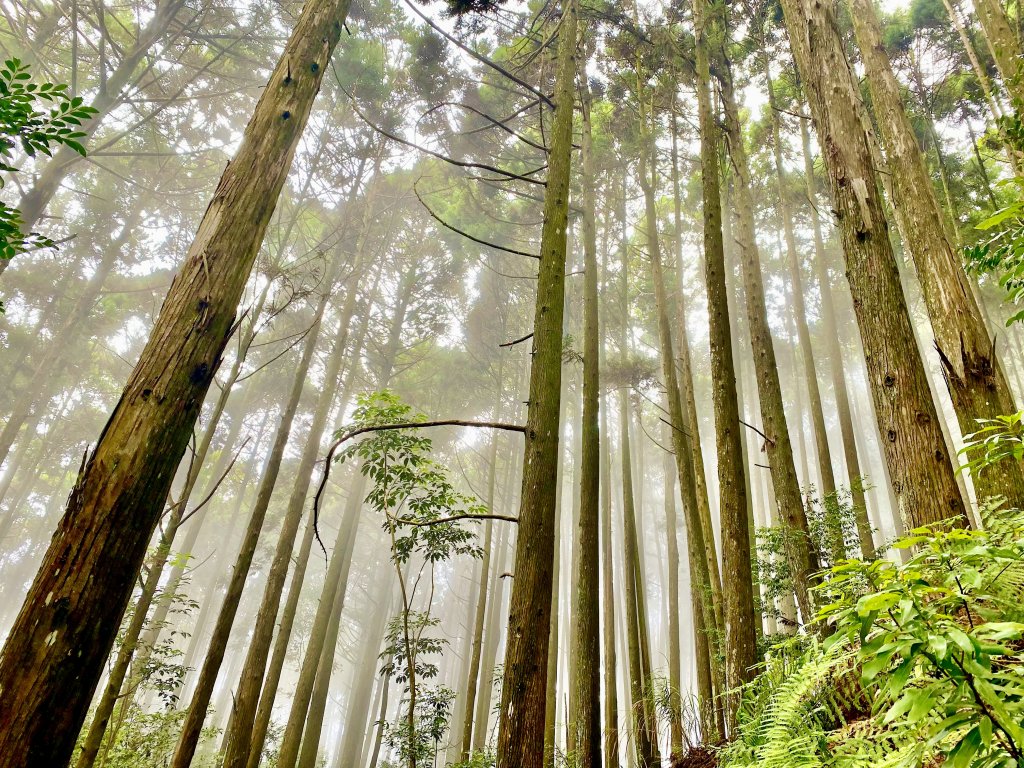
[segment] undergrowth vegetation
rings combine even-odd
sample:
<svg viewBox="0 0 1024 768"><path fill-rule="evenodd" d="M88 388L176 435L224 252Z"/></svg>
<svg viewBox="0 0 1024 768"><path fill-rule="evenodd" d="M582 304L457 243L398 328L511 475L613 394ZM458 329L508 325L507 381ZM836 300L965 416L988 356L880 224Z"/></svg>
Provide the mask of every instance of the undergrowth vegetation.
<svg viewBox="0 0 1024 768"><path fill-rule="evenodd" d="M778 643L770 652L761 674L744 690L738 737L719 752L720 765L727 768L809 768L819 766L898 768L947 764L956 768L984 768L1020 765L1024 743L1024 547L1024 512L990 504L982 510L983 530L920 528L893 544L912 553L907 562L847 560L830 568L817 591L821 607L818 620L828 626L828 639L820 643L809 633Z"/></svg>

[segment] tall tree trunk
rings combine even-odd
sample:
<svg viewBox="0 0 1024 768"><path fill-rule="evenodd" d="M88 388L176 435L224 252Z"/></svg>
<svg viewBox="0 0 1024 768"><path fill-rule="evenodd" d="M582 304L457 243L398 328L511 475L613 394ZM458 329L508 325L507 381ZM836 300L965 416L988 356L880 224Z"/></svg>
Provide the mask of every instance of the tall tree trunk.
<svg viewBox="0 0 1024 768"><path fill-rule="evenodd" d="M862 107L831 8L811 0L781 0L797 66L805 83L830 179L847 262L847 274L866 355L870 386L889 468L905 519L911 527L955 518L964 524L965 506L954 473L903 294L861 114Z"/></svg>
<svg viewBox="0 0 1024 768"><path fill-rule="evenodd" d="M475 723L475 713L477 690L480 683L480 670L485 626L487 614L492 553L494 546L492 521L486 521L476 604L474 609L472 641L464 691L464 700L460 755L462 763L468 761L472 747L474 726L486 729L486 723ZM489 459L486 507L493 512L496 500L495 494L497 479L498 438L495 434L491 440ZM497 386L495 416L500 419L501 409L501 388L503 381L503 363L499 362L496 377Z"/></svg>
<svg viewBox="0 0 1024 768"><path fill-rule="evenodd" d="M650 729L647 722L647 709L645 701L645 680L643 674L641 639L639 620L639 603L643 596L639 591L638 572L637 534L631 451L629 436L629 389L621 390L619 407L623 505L624 591L626 606L624 621L626 627L628 658L628 677L631 694L631 718L635 759L640 768L651 768L656 764Z"/></svg>
<svg viewBox="0 0 1024 768"><path fill-rule="evenodd" d="M943 5L952 24L956 30L962 46L967 56L974 74L979 83L994 124L998 125L1003 116L1001 108L993 93L991 82L986 71L981 64L973 41L968 33L958 9L954 5L952 0L942 0Z"/></svg>
<svg viewBox="0 0 1024 768"><path fill-rule="evenodd" d="M225 737L224 768L247 768L261 688L265 675L281 601L297 534L304 514L307 495L334 397L347 347L349 324L354 313L358 292L353 285L349 290L341 316L340 325L326 363L323 388L320 392L302 453L296 471L295 480L278 537L274 556L271 563L241 676L233 700L231 715ZM325 294L330 294L333 281L328 281Z"/></svg>
<svg viewBox="0 0 1024 768"><path fill-rule="evenodd" d="M562 494L561 489L563 477L559 476L559 490L554 509L554 536L550 620L548 631L548 641L549 649L546 671L546 693L544 735L544 768L554 768L557 750L556 737L557 686L558 670L558 645L560 620L559 605L560 601L561 563ZM560 420L559 434L564 434L563 416ZM564 391L562 397L563 409L566 398Z"/></svg>
<svg viewBox="0 0 1024 768"><path fill-rule="evenodd" d="M361 472L356 475L338 532L317 610L313 623L279 750L278 765L282 768L296 768L308 712L322 656L327 650L329 633L336 639L337 627L332 620L337 602L339 615L347 589L347 581L358 523L364 497L366 477ZM333 645L329 652L333 660ZM316 735L317 742L320 735L318 727Z"/></svg>
<svg viewBox="0 0 1024 768"><path fill-rule="evenodd" d="M273 708L289 648L292 630L297 611L314 536L313 519L309 517L293 571L287 599L278 624L278 629L271 658L264 677L258 706L252 728L247 764L248 768L258 768L271 720ZM346 380L339 402L338 413L344 413L350 400L358 369L357 365L350 365L345 375ZM370 316L365 312L347 357L356 362L362 350ZM379 269L367 296L375 296L380 275ZM308 480L305 487L308 493Z"/></svg>
<svg viewBox="0 0 1024 768"><path fill-rule="evenodd" d="M581 440L580 502L577 528L573 542L574 561L578 564L575 583L572 648L570 658L574 661L570 692L568 724L570 741L568 748L579 768L601 768L600 711L600 673L599 582L600 476L599 372L600 352L596 224L595 181L590 112L592 103L589 87L585 80L581 84L583 103L582 167L583 171L583 222L582 226L584 262L583 299L583 392Z"/></svg>
<svg viewBox="0 0 1024 768"><path fill-rule="evenodd" d="M762 450L766 453L772 477L776 504L786 532L784 549L792 574L796 596L804 622L809 625L815 613L810 593L819 564L812 545L787 422L773 339L768 321L759 251L756 240L749 162L744 144L738 107L724 54L726 40L722 38L720 50L720 79L726 137L735 181L734 194L739 226L736 241L739 248L749 331L764 440ZM724 18L716 23L709 18L709 28L724 36Z"/></svg>
<svg viewBox="0 0 1024 768"><path fill-rule="evenodd" d="M948 389L963 434L977 431L977 421L1013 413L1017 410L1008 382L994 352L995 346L954 246L947 236L950 224L937 203L925 162L901 99L900 87L882 43L880 26L871 0L848 0L858 41L868 76L868 83L892 181L894 215L901 220L901 230L909 235L904 245L915 262ZM1012 507L1024 504L1024 463L1010 459L985 468L974 476L979 496L1005 496Z"/></svg>
<svg viewBox="0 0 1024 768"><path fill-rule="evenodd" d="M345 726L339 748L340 764L346 767L367 764L361 759L364 744L371 741L373 721L370 720L371 700L375 681L378 676L378 655L391 611L391 595L394 585L394 574L388 567L387 576L379 580L373 594L374 614L366 616L362 642L363 649L356 672L345 718ZM383 719L383 713L387 705L387 679L382 679L384 692L379 720Z"/></svg>
<svg viewBox="0 0 1024 768"><path fill-rule="evenodd" d="M709 599L712 589L707 565L705 532L699 514L691 440L695 438L683 413L668 306L669 302L664 276L661 247L657 227L657 211L655 197L654 137L641 107L641 118L644 122L639 170L645 205L645 234L655 295L655 305L663 383L669 418L670 441L676 474L679 480L681 499L687 523L689 565L691 576L691 603L701 618L693 617L701 632L695 639L699 707L707 716L714 701L707 627L715 622L713 608ZM678 687L680 683L679 656L678 535L674 502L671 498L672 472L666 470L666 533L668 541L669 646L670 684L674 701L670 727L672 754L678 754L684 747ZM713 721L706 718L702 726Z"/></svg>
<svg viewBox="0 0 1024 768"><path fill-rule="evenodd" d="M475 723L475 708L480 669L488 596L491 554L493 546L493 521L488 521L485 525L485 530L477 597L474 613L472 642L465 686L460 759L464 763L469 760L473 736L474 725L478 728L486 728L486 723ZM489 510L493 502L494 474L493 462L496 456L492 447L492 466L490 470L489 495L492 501L488 505Z"/></svg>
<svg viewBox="0 0 1024 768"><path fill-rule="evenodd" d="M619 764L618 697L616 676L615 619L615 588L612 532L612 511L610 465L610 449L606 439L602 445L601 489L602 497L601 565L602 574L603 624L602 628L604 697L604 768L617 768ZM606 398L600 410L600 422L601 434L609 436L607 416L608 402Z"/></svg>
<svg viewBox="0 0 1024 768"><path fill-rule="evenodd" d="M703 3L697 0L694 4L696 41L697 85L701 150L705 260L705 274L708 299L712 386L718 449L719 501L723 556L722 571L729 575L728 589L723 589L726 689L733 690L751 678L756 660L756 645L750 533L747 517L747 484L743 463L735 369L731 344L722 221L721 195L718 165L719 134L711 104L710 75ZM734 728L736 699L734 695L727 705L727 727Z"/></svg>
<svg viewBox="0 0 1024 768"><path fill-rule="evenodd" d="M306 336L300 360L292 381L289 397L283 410L269 458L261 480L254 506L232 572L225 597L220 609L192 698L189 705L172 763L170 768L189 768L197 747L212 695L226 650L235 618L277 480L310 365L320 333L321 323L329 296L326 292L320 299L311 327Z"/></svg>
<svg viewBox="0 0 1024 768"><path fill-rule="evenodd" d="M488 727L490 718L492 697L494 690L495 666L500 642L504 576L504 568L507 563L508 535L504 528L499 535L495 552L491 594L486 626L479 692L477 698L472 748L475 753L484 749L489 735ZM510 488L510 483L505 483L506 488Z"/></svg>
<svg viewBox="0 0 1024 768"><path fill-rule="evenodd" d="M668 640L667 644L669 701L670 755L677 758L683 754L685 743L682 719L681 637L679 591L679 571L678 520L674 492L676 468L671 454L666 453L663 459L664 484L668 582L666 586L667 600ZM670 444L672 427L668 425L664 430ZM705 684L708 689L703 695L711 696L709 675ZM698 658L697 665L699 675L703 660ZM707 654L705 637L704 655Z"/></svg>
<svg viewBox="0 0 1024 768"><path fill-rule="evenodd" d="M789 199L787 192L787 176L784 165L779 115L767 55L763 60L769 100L772 138L779 212L782 221L789 276L792 288L793 313L797 331L798 344L803 358L805 383L813 429L819 471L822 483L821 492L826 496L836 493L836 482L828 440L820 391L817 378L814 352L812 347L804 295L804 288Z"/></svg>
<svg viewBox="0 0 1024 768"><path fill-rule="evenodd" d="M186 513L188 504L211 444L244 357L242 353L237 358L227 385L222 388L199 446L190 461L188 474L178 500L174 502L150 566L130 623L126 629L101 697L96 706L91 725L82 744L76 768L89 768L94 764L109 720L119 700L123 701L122 707L129 706L136 686L130 684L126 695L122 695L122 688L131 667L136 667L129 679L137 679L141 672L141 659L136 658L149 610L158 590L174 539ZM154 647L180 581L185 566L183 561L173 569L149 624L150 629L142 643L142 656L149 658L149 649ZM198 531L198 522L193 526Z"/></svg>
<svg viewBox="0 0 1024 768"><path fill-rule="evenodd" d="M723 643L724 631L722 586L700 435L700 424L696 406L687 320L683 266L681 201L678 166L677 128L673 114L673 174L676 261L679 281L678 298L678 342L677 355L680 396L692 459L689 463L692 470L698 517L693 519L690 510L695 505L684 502L684 514L687 530L694 529L699 535L691 542L688 533L687 542L688 563L692 557L703 557L709 583L699 601L704 608L700 615L694 615L695 660L698 691L712 689L711 697L698 704L702 717L701 728L705 741L716 741L724 735L725 729L722 695L725 690L724 670L717 659L724 658ZM702 569L690 567L691 582ZM693 587L691 583L691 605L695 605ZM705 675L710 682L702 682L701 677Z"/></svg>
<svg viewBox="0 0 1024 768"><path fill-rule="evenodd" d="M555 114L550 136L549 167L545 195L536 302L522 488L514 579L511 598L497 750L497 768L542 768L546 680L554 537L554 511L557 492L558 434L567 228L577 36L577 8L575 0L563 0L559 33L558 64L555 85Z"/></svg>
<svg viewBox="0 0 1024 768"><path fill-rule="evenodd" d="M317 762L327 701L333 672L341 620L347 592L348 573L351 565L355 530L358 520L345 521L354 527L347 531L348 539L344 546L346 560L334 591L333 603L329 619L323 639L312 637L309 647L318 644L322 646L319 662L316 668L315 679L305 717L301 746L296 764L297 768L314 768Z"/></svg>
<svg viewBox="0 0 1024 768"><path fill-rule="evenodd" d="M68 761L124 612L169 487L234 324L236 308L334 47L340 38L349 0L309 0L259 101L234 161L227 167L183 265L171 287L151 335L117 405L70 496L65 513L0 656L0 766L61 765Z"/></svg>
<svg viewBox="0 0 1024 768"><path fill-rule="evenodd" d="M833 295L833 287L826 260L821 221L816 203L817 197L809 132L806 120L800 119L805 188L810 210L814 243L814 265L819 291L823 329L823 335L828 345L827 355L829 359L833 389L842 439L849 486L862 558L873 561L876 554L864 487L865 483L860 464L860 457L853 425L847 379L837 326Z"/></svg>

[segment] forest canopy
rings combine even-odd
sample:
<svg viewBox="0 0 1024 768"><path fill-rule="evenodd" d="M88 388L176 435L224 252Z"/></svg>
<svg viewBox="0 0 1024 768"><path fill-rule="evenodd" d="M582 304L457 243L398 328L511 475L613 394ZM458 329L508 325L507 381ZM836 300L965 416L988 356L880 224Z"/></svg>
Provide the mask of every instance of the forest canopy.
<svg viewBox="0 0 1024 768"><path fill-rule="evenodd" d="M0 17L0 364L0 768L932 768L1007 768L1024 765L1024 23L1020 0L644 0L303 0L8 0Z"/></svg>

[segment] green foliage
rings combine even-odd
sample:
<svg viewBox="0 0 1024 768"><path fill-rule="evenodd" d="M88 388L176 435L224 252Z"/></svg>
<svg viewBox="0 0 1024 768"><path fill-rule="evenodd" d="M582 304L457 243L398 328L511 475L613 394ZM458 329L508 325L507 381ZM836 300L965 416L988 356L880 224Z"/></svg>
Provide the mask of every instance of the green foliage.
<svg viewBox="0 0 1024 768"><path fill-rule="evenodd" d="M819 498L812 487L806 491L806 511L812 548L818 554L821 565L828 565L837 551L841 551L840 544L848 551L857 551L856 519L851 490L844 487ZM796 538L805 535L782 526L760 527L756 532L756 554L758 579L763 591L762 614L773 618L781 624L787 621L778 608L783 598L793 593L794 587L793 576L786 553ZM853 481L859 484L864 480L856 477Z"/></svg>
<svg viewBox="0 0 1024 768"><path fill-rule="evenodd" d="M852 654L838 645L825 650L812 639L795 638L775 647L769 655L759 676L744 688L742 700L737 714L738 734L720 753L720 766L731 768L815 768L833 764L826 734L840 721L833 694L835 673L847 666Z"/></svg>
<svg viewBox="0 0 1024 768"><path fill-rule="evenodd" d="M1014 201L980 223L977 228L988 233L988 239L966 248L964 254L968 270L975 274L997 274L999 285L1005 290L1007 302L1019 307L1024 301L1024 198L1019 195ZM1007 319L1006 326L1024 320L1024 309L1019 309ZM1021 179L1009 183L1021 187Z"/></svg>
<svg viewBox="0 0 1024 768"><path fill-rule="evenodd" d="M455 698L455 692L447 686L426 688L419 693L415 704L414 723L410 724L406 718L401 718L395 723L382 722L383 741L397 760L383 762L387 768L396 768L413 764L431 764L437 754L440 743L448 730L452 704Z"/></svg>
<svg viewBox="0 0 1024 768"><path fill-rule="evenodd" d="M819 614L835 631L823 645L803 636L772 647L762 673L743 691L737 738L719 754L723 768L746 766L839 766L843 768L915 768L924 764L968 768L1002 768L1020 764L1024 742L1024 675L1024 512L990 505L982 510L984 530L921 528L893 545L913 553L905 565L886 560L839 562L828 571L818 594L825 606Z"/></svg>
<svg viewBox="0 0 1024 768"><path fill-rule="evenodd" d="M448 644L446 640L422 635L424 631L439 626L439 620L423 612L409 612L407 626L405 614L400 614L392 618L388 624L385 646L379 656L384 663L381 669L381 676L392 676L400 684L407 684L409 680L409 663L410 657L416 677L420 679L432 679L438 674L439 668L436 662L424 660L423 655L440 655Z"/></svg>
<svg viewBox="0 0 1024 768"><path fill-rule="evenodd" d="M917 552L903 567L882 559L871 563L850 562L834 569L828 590L836 599L821 613L837 626L832 642L847 641L857 646L864 684L875 693L875 707L884 725L896 721L914 727L925 739L927 748L945 756L952 766L1012 766L1024 756L1024 680L1020 668L1024 620L1024 513L989 507L982 511L986 526L982 531L937 528L919 529L896 545Z"/></svg>
<svg viewBox="0 0 1024 768"><path fill-rule="evenodd" d="M85 156L85 149L79 141L86 135L80 128L81 124L97 111L84 105L81 98L69 96L66 85L33 82L27 66L17 59L13 58L5 61L0 68L0 171L14 173L20 170L14 166L14 153L19 150L30 158L40 154L51 155L53 146L66 146ZM20 211L0 201L0 258L9 259L22 252L55 245L50 239L35 233L22 233ZM0 177L0 189L5 184Z"/></svg>
<svg viewBox="0 0 1024 768"><path fill-rule="evenodd" d="M1024 460L1024 411L1006 416L1000 416L994 419L978 419L979 429L973 433L964 435L964 446L959 453L968 460L959 469L975 472L989 465L1006 460L1019 461Z"/></svg>
<svg viewBox="0 0 1024 768"><path fill-rule="evenodd" d="M467 760L451 764L451 768L493 768L496 764L496 755L493 749L489 748L484 749L471 752Z"/></svg>
<svg viewBox="0 0 1024 768"><path fill-rule="evenodd" d="M432 441L412 428L374 431L339 454L338 461L362 458L361 472L374 483L365 501L384 517L384 528L392 537L392 557L396 564L406 564L415 551L428 563L440 562L457 555L467 554L476 557L482 554L472 532L447 519L456 516L469 518L485 514L487 509L473 497L457 491L448 479L445 469L431 458ZM383 391L360 396L353 418L352 429L424 421L423 415L415 413L392 392Z"/></svg>
<svg viewBox="0 0 1024 768"><path fill-rule="evenodd" d="M145 712L137 707L132 707L127 713L124 721L118 729L113 743L106 752L103 764L106 768L164 768L170 764L187 710L165 709L153 712ZM211 768L217 763L215 751L209 749L215 741L220 729L209 727L202 730L199 752L191 764L197 768Z"/></svg>

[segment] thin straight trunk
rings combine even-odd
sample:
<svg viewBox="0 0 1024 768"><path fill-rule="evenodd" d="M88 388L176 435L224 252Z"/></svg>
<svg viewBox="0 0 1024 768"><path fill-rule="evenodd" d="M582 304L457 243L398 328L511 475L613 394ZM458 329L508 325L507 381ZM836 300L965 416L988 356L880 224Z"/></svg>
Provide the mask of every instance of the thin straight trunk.
<svg viewBox="0 0 1024 768"><path fill-rule="evenodd" d="M340 38L350 0L309 0L257 105L234 161L227 167L138 362L69 499L65 513L0 656L0 767L67 764L116 635L168 491L234 324L239 301L331 55Z"/></svg>
<svg viewBox="0 0 1024 768"><path fill-rule="evenodd" d="M601 471L602 517L601 550L603 617L602 634L603 638L604 722L604 768L617 768L619 764L618 695L616 675L615 620L615 589L612 528L612 495L610 471L610 448L606 439L602 444L601 457L602 464ZM600 410L600 424L601 434L609 436L607 416L608 403L606 398Z"/></svg>
<svg viewBox="0 0 1024 768"><path fill-rule="evenodd" d="M469 664L466 677L460 754L462 763L468 761L473 740L476 698L479 682L484 633L488 606L488 593L493 545L493 521L488 520L485 526L483 555L481 559L477 598L473 620L473 630ZM496 499L495 495L497 476L498 438L495 434L491 440L488 471L488 483L486 507L493 512ZM495 410L495 417L500 419L500 391L503 375L503 365L499 363L497 375L498 392L496 398L498 406ZM476 723L477 728L481 727L480 723ZM486 722L482 726L486 730Z"/></svg>
<svg viewBox="0 0 1024 768"><path fill-rule="evenodd" d="M511 598L497 750L497 768L541 768L544 762L545 689L552 591L555 499L558 494L557 471L559 439L558 430L561 382L566 246L576 61L578 11L575 0L564 0L559 32L558 63L555 85L555 113L550 136L549 168L544 199L544 220L542 229L524 457L524 465L514 579Z"/></svg>
<svg viewBox="0 0 1024 768"><path fill-rule="evenodd" d="M638 549L632 464L629 434L630 413L628 388L620 392L619 413L623 503L624 591L626 606L624 621L626 628L628 659L628 676L631 695L631 717L635 758L640 768L650 768L656 764L651 732L647 722L647 710L645 699L639 614L642 596L639 592L637 553Z"/></svg>
<svg viewBox="0 0 1024 768"><path fill-rule="evenodd" d="M676 470L672 455L666 453L663 462L668 577L667 596L668 641L667 645L668 661L668 679L670 702L669 724L670 728L670 755L681 756L685 745L682 722L681 670L679 580L678 520L674 493L674 482ZM666 438L671 442L671 426L667 426ZM704 685L710 689L710 676ZM703 660L698 659L698 670ZM706 642L703 654L707 655ZM711 690L705 692L706 697Z"/></svg>
<svg viewBox="0 0 1024 768"><path fill-rule="evenodd" d="M869 381L887 461L904 517L911 527L955 519L965 524L965 505L957 483L900 282L862 116L863 109L832 9L811 0L782 0L782 4L796 61L808 94L828 169L847 262L847 274L865 350Z"/></svg>
<svg viewBox="0 0 1024 768"><path fill-rule="evenodd" d="M197 747L202 728L227 647L234 621L274 490L317 341L328 297L326 293L321 298L305 340L301 357L292 381L289 397L282 413L266 468L262 477L254 506L234 565L230 582L216 622L198 680L190 702L170 768L189 768Z"/></svg>
<svg viewBox="0 0 1024 768"><path fill-rule="evenodd" d="M473 651L477 611L481 595L480 584L483 577L478 573L472 573L465 578L469 583L469 592L465 601L461 601L453 589L451 597L465 613L465 620L459 633L460 646L456 653L458 664L453 663L448 668L447 680L443 683L456 693L448 717L449 726L446 735L447 739L442 760L447 765L461 762L464 749L464 726L467 719L465 681L469 680ZM486 521L485 528L493 521ZM485 555L481 554L480 561Z"/></svg>
<svg viewBox="0 0 1024 768"><path fill-rule="evenodd" d="M351 565L357 519L345 520L345 524L353 526L346 531L347 541L343 544L345 560L334 591L331 612L323 638L311 638L309 646L321 645L321 652L315 675L315 680L305 718L301 746L296 764L297 768L314 768L317 762L327 701L332 677L342 614L344 609L347 590L348 573Z"/></svg>
<svg viewBox="0 0 1024 768"><path fill-rule="evenodd" d="M761 263L756 240L749 162L743 142L742 128L731 79L724 69L720 79L725 118L725 133L736 182L734 192L739 225L737 236L740 254L748 323L764 440L762 450L766 453L772 477L777 508L786 531L785 552L792 572L796 596L805 622L809 623L814 614L811 590L819 564L811 543L808 523L795 466L791 439L786 417L774 345L768 320Z"/></svg>
<svg viewBox="0 0 1024 768"><path fill-rule="evenodd" d="M590 117L591 99L589 87L585 81L581 85L583 97L582 167L583 171L583 222L582 226L584 262L583 299L583 394L581 436L580 499L577 528L573 540L574 560L577 564L573 613L573 631L571 655L573 674L570 683L570 701L568 721L569 739L568 750L579 768L601 768L600 712L599 539L601 472L599 374L600 342L596 224L595 179Z"/></svg>
<svg viewBox="0 0 1024 768"><path fill-rule="evenodd" d="M479 691L477 697L472 747L474 753L483 750L488 740L492 696L494 691L495 665L500 641L503 595L504 573L503 569L507 563L508 535L504 527L499 534L495 553L493 573L491 579L492 586L485 635ZM505 488L509 490L512 480L503 483Z"/></svg>
<svg viewBox="0 0 1024 768"><path fill-rule="evenodd" d="M893 192L893 210L908 238L904 245L915 261L945 379L962 433L976 432L979 420L1014 413L1017 409L1005 374L994 353L995 346L953 243L946 234L952 228L936 201L924 159L902 103L900 88L882 44L880 26L871 0L848 0L865 66L877 120L884 143ZM978 472L974 478L979 496L1005 496L1012 507L1024 504L1024 463L1012 460L999 462Z"/></svg>
<svg viewBox="0 0 1024 768"><path fill-rule="evenodd" d="M7 499L15 477L19 480L17 491L7 505L7 512L0 521L0 541L5 540L12 526L19 518L19 512L24 513L21 502L21 491L31 484L30 480L36 478L35 469L44 450L44 441L31 439L42 421L43 409L41 408L25 416L24 427L25 439L19 440L13 454L8 457L5 467L6 471L0 486L0 501ZM62 365L58 364L57 373L61 372ZM34 445L35 451L29 454Z"/></svg>
<svg viewBox="0 0 1024 768"><path fill-rule="evenodd" d="M378 657L390 612L391 595L394 583L394 575L389 567L386 577L379 579L373 594L374 614L366 616L361 642L363 650L357 667L344 721L345 725L339 748L339 763L346 768L367 764L362 757L364 751L363 746L371 742L372 726L370 719L374 682L378 677ZM382 697L380 721L387 704L387 679L382 678L384 693Z"/></svg>
<svg viewBox="0 0 1024 768"><path fill-rule="evenodd" d="M241 675L233 700L231 715L225 736L223 768L246 768L253 741L256 714L284 589L297 535L305 512L305 503L329 415L336 391L343 361L347 353L349 325L354 314L358 292L354 286L349 289L341 315L340 324L325 366L324 383L317 400L309 430L296 470L295 479L278 536L274 556L271 563ZM329 280L324 295L330 295L333 280Z"/></svg>
<svg viewBox="0 0 1024 768"><path fill-rule="evenodd" d="M271 659L264 678L250 740L247 768L258 768L270 723L281 677L287 657L293 628L314 536L313 519L309 517L293 572L287 599L279 621ZM346 379L337 410L338 414L343 414L350 400L358 368L350 366L346 373ZM355 362L362 351L370 315L364 314L359 330L347 356ZM375 295L380 274L379 270L368 295Z"/></svg>
<svg viewBox="0 0 1024 768"><path fill-rule="evenodd" d="M784 166L779 115L767 57L764 56L764 66L769 100L779 213L782 222L793 305L793 317L796 327L798 344L803 360L804 377L814 435L819 471L822 483L821 492L826 496L836 493L836 482L828 440L820 391L817 378L814 352L812 347L804 295L804 288L789 199L787 193L787 176Z"/></svg>
<svg viewBox="0 0 1024 768"><path fill-rule="evenodd" d="M645 564L648 563L645 552L646 530L644 522L644 508L642 502L642 491L645 485L644 443L641 436L635 443L638 484L637 501L634 508L636 513L633 560L635 572L636 604L636 616L638 631L640 658L640 671L643 695L643 726L647 732L646 737L650 744L653 765L660 766L661 762L653 684L654 680L652 664L647 599L648 594Z"/></svg>
<svg viewBox="0 0 1024 768"><path fill-rule="evenodd" d="M119 261L122 249L137 225L142 213L142 205L135 205L126 220L118 236L104 248L102 257L60 330L39 351L39 357L20 396L16 399L0 434L0 465L5 461L33 406L38 410L42 410L51 394L55 383L61 379L61 371L72 343L81 335L87 319L104 284ZM33 430L24 430L25 439L31 438ZM0 266L4 265L10 260L1 259Z"/></svg>
<svg viewBox="0 0 1024 768"><path fill-rule="evenodd" d="M993 93L991 82L986 71L981 65L973 41L969 35L958 10L953 4L952 0L941 0L951 22L956 30L972 69L982 89L986 104L995 125L999 125L1003 116L1001 108Z"/></svg>
<svg viewBox="0 0 1024 768"><path fill-rule="evenodd" d="M467 762L470 756L474 727L486 729L486 723L475 722L475 709L483 645L483 639L488 601L488 590L490 575L491 552L493 545L493 521L486 521L483 549L483 557L481 561L477 600L475 608L470 662L468 667L465 688L465 701L463 717L461 743L461 762ZM487 507L492 508L493 500L495 451L492 447L492 465L489 483L491 503Z"/></svg>
<svg viewBox="0 0 1024 768"><path fill-rule="evenodd" d="M838 331L833 296L833 287L826 260L821 221L816 203L817 198L809 131L806 119L800 121L806 195L809 202L814 242L814 265L818 284L824 337L828 346L827 354L830 364L833 392L842 439L849 486L862 558L873 561L876 554L864 487L864 481L852 418L848 385Z"/></svg>
<svg viewBox="0 0 1024 768"><path fill-rule="evenodd" d="M725 657L722 645L724 633L722 586L700 435L700 423L696 407L688 329L683 268L681 200L678 167L677 128L673 115L673 186L675 194L676 260L679 281L678 300L678 382L692 460L688 463L692 469L698 518L692 520L690 511L693 505L683 502L687 531L693 529L699 533L691 550L689 534L687 540L688 563L691 556L703 556L709 583L700 599L706 610L694 618L695 660L698 690L707 690L709 683L700 681L702 676L708 676L713 695L703 702L698 702L702 715L702 733L707 741L715 741L725 733L724 713L721 696L725 689L724 670L716 659ZM690 579L699 579L701 566L690 567ZM703 658L707 658L708 668L704 668ZM705 612L710 604L710 616ZM691 583L691 603L693 598Z"/></svg>
<svg viewBox="0 0 1024 768"><path fill-rule="evenodd" d="M554 768L557 748L556 741L556 731L558 644L560 618L559 611L561 555L562 495L560 487L556 500L554 514L554 546L551 596L550 622L548 633L549 651L546 670L546 694L544 736L544 768ZM559 476L559 487L564 479ZM564 408L565 399L563 392L562 402ZM564 430L560 427L558 432L562 434Z"/></svg>
<svg viewBox="0 0 1024 768"><path fill-rule="evenodd" d="M378 713L378 717L375 723L374 736L372 751L368 765L371 768L377 768L386 717L390 687L390 674L384 678L383 685L383 692Z"/></svg>
<svg viewBox="0 0 1024 768"><path fill-rule="evenodd" d="M182 665L185 670L192 670L196 667L195 660L205 636L205 629L217 603L217 595L226 590L232 571L222 562L235 544L235 532L240 522L244 521L243 511L246 505L247 497L257 467L256 457L272 411L266 410L254 442L253 453L245 463L246 469L242 479L234 508L229 513L230 526L227 532L220 540L224 549L224 555L218 559L213 570L217 577L209 579L211 584L201 591L202 598L198 601L201 607L192 629L188 646L182 658ZM187 673L180 679L178 688L175 692L177 708L182 709L186 698L180 694L189 687L188 683L194 684L198 671L190 681ZM267 460L260 469L265 471ZM215 566L221 566L219 574Z"/></svg>
<svg viewBox="0 0 1024 768"><path fill-rule="evenodd" d="M712 589L707 565L705 533L699 513L691 440L694 436L684 415L669 316L669 300L664 278L662 253L657 228L657 212L655 198L654 138L645 119L641 140L640 180L645 202L645 233L654 288L662 375L669 418L669 434L675 473L679 479L681 499L687 522L689 566L691 575L691 602L695 610L694 619L702 631L694 638L698 676L698 700L704 716L704 725L712 722L709 709L714 701L710 654L706 627L714 624L713 608L709 600ZM665 472L665 500L668 567L669 623L669 679L673 704L670 722L671 752L677 756L684 747L679 692L680 679L679 564L676 512L673 497L673 473L671 461Z"/></svg>
<svg viewBox="0 0 1024 768"><path fill-rule="evenodd" d="M344 600L359 516L364 497L366 478L360 471L356 476L347 502L343 520L340 525L325 579L324 586L313 623L279 750L278 765L282 768L295 768L298 759L305 725L321 659L327 646L328 636L332 627L335 640L337 628L332 619L336 602ZM320 733L318 727L316 735L318 741ZM333 646L330 653L333 658Z"/></svg>
<svg viewBox="0 0 1024 768"><path fill-rule="evenodd" d="M711 104L710 75L703 3L698 0L694 3L696 36L697 84L701 150L705 262L705 273L708 299L712 384L718 451L719 499L723 557L722 570L729 575L728 589L723 589L723 628L725 636L725 690L733 690L751 678L756 660L756 643L750 534L747 516L747 483L744 470L735 369L731 345L718 161L719 134ZM737 702L735 695L726 703L726 721L730 730L735 727L735 709Z"/></svg>

